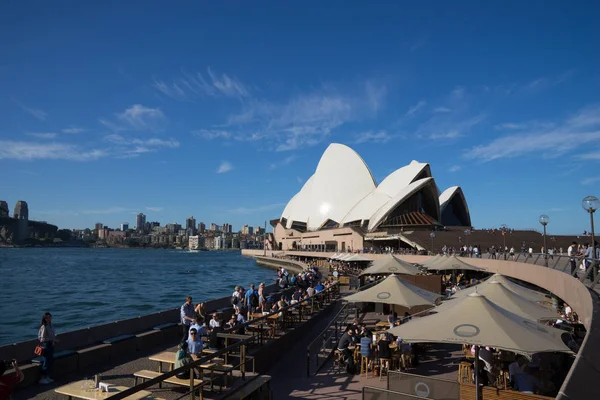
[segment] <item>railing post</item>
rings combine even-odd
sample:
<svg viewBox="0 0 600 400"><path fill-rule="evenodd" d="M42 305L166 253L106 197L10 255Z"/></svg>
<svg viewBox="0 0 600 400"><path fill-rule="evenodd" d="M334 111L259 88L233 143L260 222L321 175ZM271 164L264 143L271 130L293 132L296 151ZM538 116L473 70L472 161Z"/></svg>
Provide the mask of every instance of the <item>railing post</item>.
<svg viewBox="0 0 600 400"><path fill-rule="evenodd" d="M189 372L190 376L190 396L191 400L194 400L195 398L194 378L194 368L190 368Z"/></svg>
<svg viewBox="0 0 600 400"><path fill-rule="evenodd" d="M229 351L225 352L224 359L224 363L227 364L228 364L228 352ZM225 338L225 346L226 348L229 347L228 340L230 338L226 337Z"/></svg>
<svg viewBox="0 0 600 400"><path fill-rule="evenodd" d="M245 343L241 345L240 352L240 370L242 377L243 380L245 380L245 373L246 353L246 345Z"/></svg>
<svg viewBox="0 0 600 400"><path fill-rule="evenodd" d="M311 346L307 347L307 354L306 365L307 371L306 369L307 375L307 377L310 377L310 347Z"/></svg>

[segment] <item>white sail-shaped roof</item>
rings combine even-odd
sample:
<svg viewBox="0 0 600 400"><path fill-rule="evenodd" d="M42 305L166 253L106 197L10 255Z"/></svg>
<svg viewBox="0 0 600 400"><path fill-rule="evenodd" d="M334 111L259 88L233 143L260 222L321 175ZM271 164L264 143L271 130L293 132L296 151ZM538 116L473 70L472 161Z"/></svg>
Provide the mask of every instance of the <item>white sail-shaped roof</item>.
<svg viewBox="0 0 600 400"><path fill-rule="evenodd" d="M363 198L374 191L376 185L371 173L367 166L362 159L355 151L344 145L333 143L327 148L320 160L315 172L284 210L282 217L287 219L288 229L294 221L306 223L308 230L317 230L329 220L340 222L345 215Z"/></svg>
<svg viewBox="0 0 600 400"><path fill-rule="evenodd" d="M442 215L447 205L456 197L458 197L468 220L465 225L471 225L470 214L466 200L463 192L460 186L454 186L445 190L439 197L440 211L440 215Z"/></svg>
<svg viewBox="0 0 600 400"><path fill-rule="evenodd" d="M368 230L371 231L378 227L394 209L413 194L429 185L434 185L433 190L435 190L435 183L432 177L421 179L406 186L399 191L394 198L389 201L382 207L375 212L369 220ZM439 220L439 215L433 215L432 217ZM436 203L438 200L437 196L434 196Z"/></svg>
<svg viewBox="0 0 600 400"><path fill-rule="evenodd" d="M419 190L425 190L426 195L436 197L429 202L427 214L435 221L440 222L442 213L447 206L457 197L461 199L459 209L463 207L470 226L470 218L463 192L458 186L450 188L440 194L431 173L430 164L415 161L395 171L387 177L377 186L367 165L355 151L344 145L332 143L326 150L320 160L315 172L307 181L302 188L289 202L280 217L286 220L285 227L290 230L295 222L305 224L308 231L318 230L326 226L333 226L332 221L340 226L358 221L362 225L368 221L368 230L373 231L400 205Z"/></svg>
<svg viewBox="0 0 600 400"><path fill-rule="evenodd" d="M426 177L431 177L430 167L428 163L421 163L413 160L410 164L398 169L388 176L379 184L375 190L364 198L355 206L350 211L339 223L342 224L358 221L369 220L375 212L385 206L391 200L402 190L409 185L414 182L419 175L424 171Z"/></svg>

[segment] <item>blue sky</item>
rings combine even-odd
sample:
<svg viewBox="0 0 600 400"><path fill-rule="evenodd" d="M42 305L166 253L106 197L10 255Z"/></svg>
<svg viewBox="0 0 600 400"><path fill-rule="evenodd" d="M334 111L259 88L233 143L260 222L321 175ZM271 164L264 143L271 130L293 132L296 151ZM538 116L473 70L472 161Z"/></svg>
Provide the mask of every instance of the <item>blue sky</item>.
<svg viewBox="0 0 600 400"><path fill-rule="evenodd" d="M125 220L134 225L136 212L145 212L150 220L182 223L191 214L199 221L257 225L279 216L285 204L312 173L323 151L331 141L350 145L364 158L378 181L413 159L430 162L439 188L462 185L476 228L506 225L518 228L538 228L537 216L546 212L551 218L549 233L579 233L588 228L588 217L581 207L581 199L590 193L600 197L600 4L592 2L535 1L519 2L364 2L350 1L262 2L62 1L0 1L0 167L3 172L0 198L8 201L11 209L19 198L29 203L31 217L71 228L91 227L97 221L114 227Z"/></svg>

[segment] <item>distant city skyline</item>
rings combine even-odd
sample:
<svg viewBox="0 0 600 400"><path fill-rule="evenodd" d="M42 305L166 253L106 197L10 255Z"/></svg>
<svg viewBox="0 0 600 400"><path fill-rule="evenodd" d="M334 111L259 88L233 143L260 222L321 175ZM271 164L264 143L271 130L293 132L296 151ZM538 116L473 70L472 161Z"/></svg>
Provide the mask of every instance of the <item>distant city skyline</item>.
<svg viewBox="0 0 600 400"><path fill-rule="evenodd" d="M548 233L576 234L589 229L589 219L580 202L587 195L600 196L600 45L599 2L506 1L499 7L482 7L480 2L304 2L302 7L286 2L268 0L259 7L251 3L194 2L181 6L158 2L121 2L117 11L106 2L87 2L85 7L73 0L47 2L4 1L0 7L0 54L8 54L0 64L0 168L5 174L0 195L13 207L19 199L28 201L31 219L46 221L62 228L91 228L98 220L114 228L127 221L132 226L141 212L151 221L184 223L189 216L206 223L225 220L238 230L245 224L255 226L281 216L284 206L314 172L320 156L331 141L349 145L362 156L377 182L412 160L429 163L439 187L461 186L468 201L472 223L477 229L505 225L519 229L542 229L537 217L549 214Z"/></svg>

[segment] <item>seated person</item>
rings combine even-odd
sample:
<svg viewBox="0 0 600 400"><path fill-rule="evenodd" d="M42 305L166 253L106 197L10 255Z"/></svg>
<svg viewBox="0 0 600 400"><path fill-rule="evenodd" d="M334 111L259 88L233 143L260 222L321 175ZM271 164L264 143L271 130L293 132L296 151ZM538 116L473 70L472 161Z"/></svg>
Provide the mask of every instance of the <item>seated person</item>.
<svg viewBox="0 0 600 400"><path fill-rule="evenodd" d="M218 325L213 328L209 336L209 341L208 348L212 350L218 350L222 348L223 346L223 338L218 337L218 334L223 332L224 330L222 326L225 323L222 321L218 321Z"/></svg>
<svg viewBox="0 0 600 400"><path fill-rule="evenodd" d="M316 294L317 293L318 293L322 292L325 288L322 283L319 282L315 287Z"/></svg>
<svg viewBox="0 0 600 400"><path fill-rule="evenodd" d="M188 354L192 355L192 358L201 356L202 351L203 347L203 343L196 329L192 328L190 331L190 337L187 342Z"/></svg>
<svg viewBox="0 0 600 400"><path fill-rule="evenodd" d="M199 332L201 329L201 325L199 324L198 323L196 319L194 319L190 325L190 327L188 331L188 340L190 339L191 335L191 330L193 329L197 332Z"/></svg>
<svg viewBox="0 0 600 400"><path fill-rule="evenodd" d="M349 325L345 333L343 334L338 343L338 350L343 354L344 358L348 364L347 371L349 373L355 373L355 367L354 360L353 351L349 349L349 346L353 345L353 339L355 332L352 325Z"/></svg>
<svg viewBox="0 0 600 400"><path fill-rule="evenodd" d="M523 372L525 367L527 363L527 359L526 358L522 356L518 356L515 362L511 363L508 368L509 372L509 379L513 386L514 384L515 376L518 374Z"/></svg>
<svg viewBox="0 0 600 400"><path fill-rule="evenodd" d="M371 340L372 335L364 333L362 333L360 339L360 355L368 358L372 358L373 356L373 349L372 338Z"/></svg>
<svg viewBox="0 0 600 400"><path fill-rule="evenodd" d="M209 322L209 327L212 329L216 327L220 322L218 317L218 313L214 313L212 314L212 318Z"/></svg>
<svg viewBox="0 0 600 400"><path fill-rule="evenodd" d="M534 394L539 391L542 385L538 378L534 375L532 367L525 366L523 372L515 375L514 384L514 388L519 391L523 393Z"/></svg>
<svg viewBox="0 0 600 400"><path fill-rule="evenodd" d="M0 361L0 399L9 399L13 391L15 385L19 383L24 380L24 375L18 366L17 361L13 360L9 363L4 361ZM5 371L11 366L15 369L15 374L4 375Z"/></svg>
<svg viewBox="0 0 600 400"><path fill-rule="evenodd" d="M360 325L360 336L362 337L367 336L372 337L372 331L368 329L364 323Z"/></svg>
<svg viewBox="0 0 600 400"><path fill-rule="evenodd" d="M389 345L388 336L385 334L381 334L377 343L377 347L378 355L380 359L384 359L381 367L382 371L384 367L389 371L389 362L391 358L391 351Z"/></svg>
<svg viewBox="0 0 600 400"><path fill-rule="evenodd" d="M193 362L192 358L187 351L188 347L188 343L184 341L179 344L177 352L175 358L174 369L177 369ZM182 372L176 374L176 377L180 379L189 379L189 370Z"/></svg>

